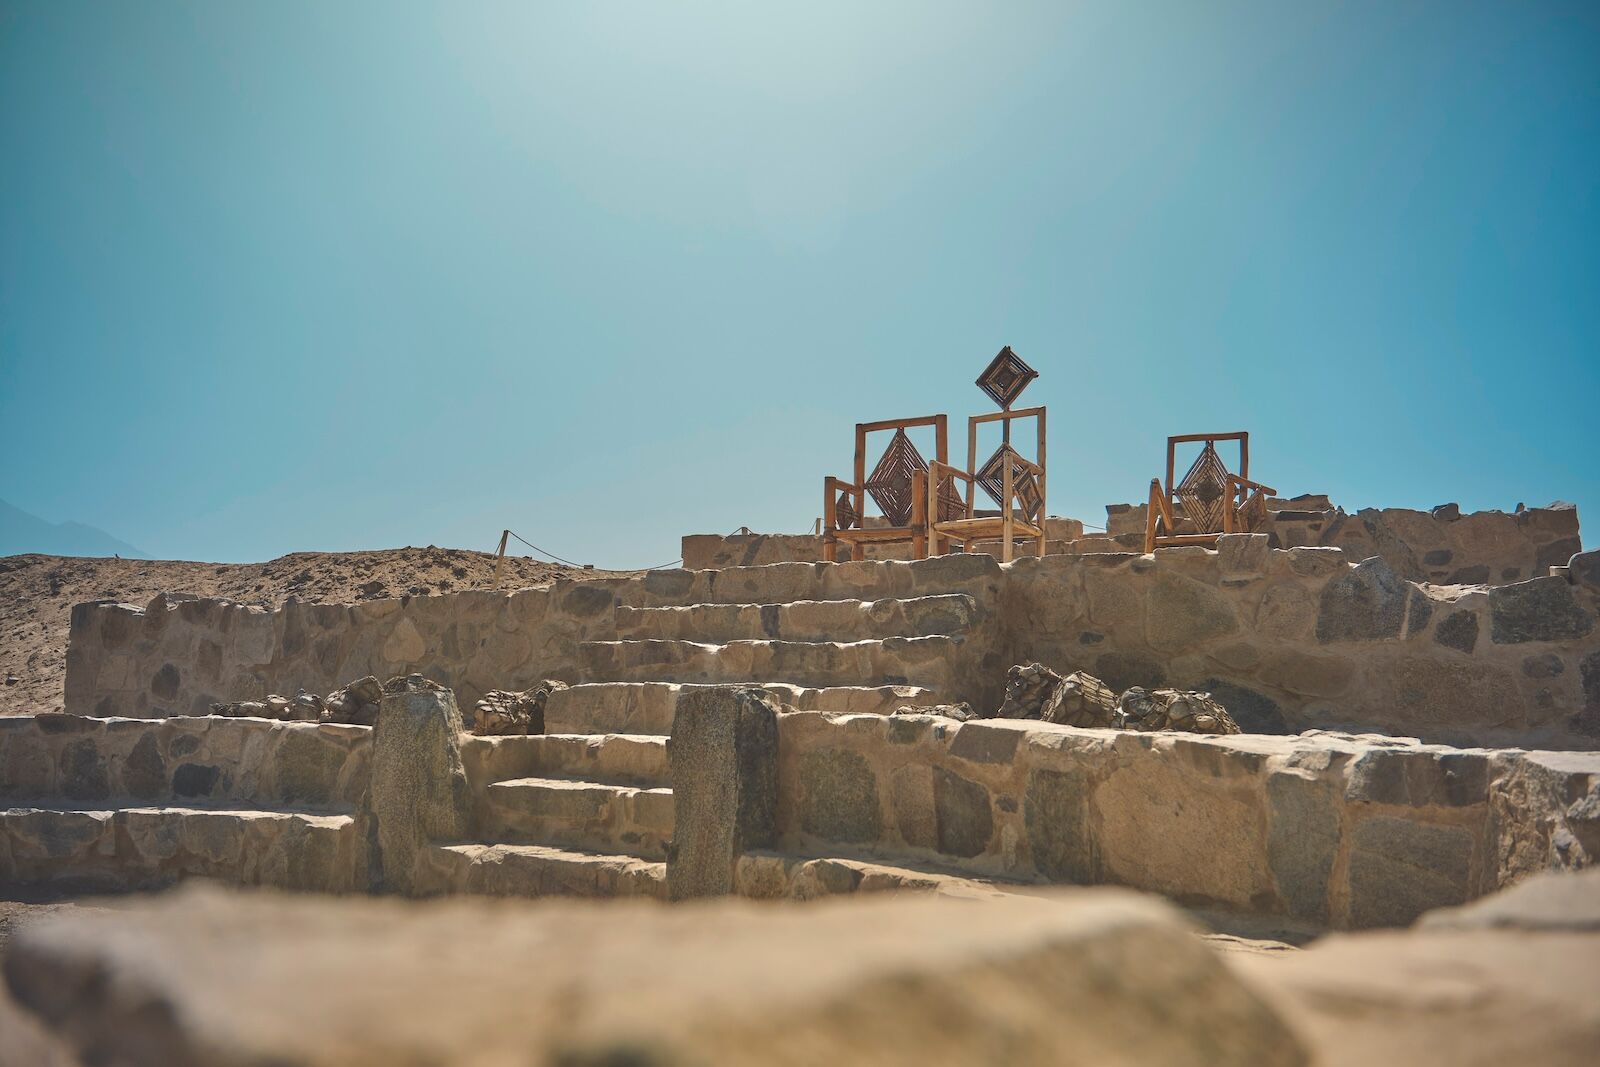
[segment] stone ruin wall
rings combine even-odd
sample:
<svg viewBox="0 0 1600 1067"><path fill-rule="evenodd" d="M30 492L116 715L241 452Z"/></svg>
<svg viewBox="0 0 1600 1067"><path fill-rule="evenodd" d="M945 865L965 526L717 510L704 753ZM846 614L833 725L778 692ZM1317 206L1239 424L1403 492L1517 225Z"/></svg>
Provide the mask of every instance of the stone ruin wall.
<svg viewBox="0 0 1600 1067"><path fill-rule="evenodd" d="M819 534L760 534L746 531L727 535L685 535L681 541L682 567L691 570L710 570L798 562L818 562L823 560L823 537ZM1072 545L1084 536L1084 526L1081 520L1049 516L1046 520L1047 553L1071 552ZM871 561L906 561L911 559L911 546L905 543L863 545L865 559ZM973 542L968 551L999 558L1000 542ZM865 523L869 527L886 525L886 520L869 516ZM840 546L840 559L849 559L849 546Z"/></svg>
<svg viewBox="0 0 1600 1067"><path fill-rule="evenodd" d="M1600 855L1600 759L1591 753L1537 753L1453 749L1373 738L1322 734L1303 738L1227 737L1086 730L1014 720L955 722L927 716L837 716L800 711L780 717L776 856L746 856L739 867L740 891L755 897L785 892L786 856L886 856L940 870L1027 881L1125 885L1163 894L1183 903L1292 918L1336 928L1405 925L1427 909L1466 902L1536 871L1584 866Z"/></svg>
<svg viewBox="0 0 1600 1067"><path fill-rule="evenodd" d="M1351 514L1331 504L1326 496L1309 495L1271 501L1266 532L1276 547L1337 547L1354 563L1378 555L1398 574L1408 580L1438 584L1501 584L1545 575L1582 550L1578 513L1572 505L1558 504L1512 512L1486 511L1463 514L1455 503L1428 510L1366 508ZM1106 537L1085 539L1077 551L1143 550L1148 504L1108 504Z"/></svg>
<svg viewBox="0 0 1600 1067"><path fill-rule="evenodd" d="M202 876L227 882L329 892L363 891L369 885L367 827L362 811L370 786L372 729L360 726L194 716L149 720L44 713L0 718L0 808L15 808L0 825L0 884L48 883L99 891L157 888L183 876ZM189 812L181 821L171 818L174 807ZM45 811L21 811L42 801Z"/></svg>
<svg viewBox="0 0 1600 1067"><path fill-rule="evenodd" d="M1449 749L1374 737L1212 737L1091 730L1012 720L954 722L936 717L789 713L775 716L776 743L760 743L772 774L745 763L673 759L670 782L675 795L727 793L727 775L770 797L774 835L756 850L736 852L729 890L754 898L842 891L847 868L811 857L842 857L1021 883L1118 884L1166 895L1183 903L1339 928L1404 925L1427 909L1468 901L1540 870L1588 867L1600 853L1600 754ZM373 834L376 730L359 726L205 717L135 720L43 714L0 720L0 801L23 805L58 796L67 811L6 820L0 830L0 878L22 883L81 881L102 889L152 888L185 876L327 892L365 892L394 859ZM484 788L520 764L501 739L458 736L477 826L484 820ZM719 882L720 855L669 851L669 880ZM694 716L736 699L730 687L688 710L683 736L694 733ZM680 807L675 836L692 835L704 817ZM188 809L183 820L171 819L169 804Z"/></svg>
<svg viewBox="0 0 1600 1067"><path fill-rule="evenodd" d="M209 714L211 703L262 699L270 693L327 692L359 677L420 673L455 688L467 707L493 688L523 689L545 677L567 677L574 673L573 652L578 641L614 637L612 582L597 580L503 592L471 591L428 597L389 598L350 605L288 603L276 612L223 600L159 595L144 608L101 602L76 606L72 616L67 662L66 710L77 715L144 717Z"/></svg>
<svg viewBox="0 0 1600 1067"><path fill-rule="evenodd" d="M1354 563L1378 555L1405 579L1443 584L1500 584L1544 575L1582 550L1577 509L1568 505L1462 514L1453 503L1426 511L1410 509L1364 509L1352 514L1332 505L1325 495L1272 500L1265 532L1275 548L1337 547ZM821 560L823 543L819 535L749 534L684 536L682 540L685 569L711 569ZM1108 504L1105 533L1085 535L1083 523L1070 519L1050 519L1048 552L1053 553L1143 552L1147 504ZM868 559L908 559L908 544L868 546ZM998 555L998 545L979 546L989 554Z"/></svg>
<svg viewBox="0 0 1600 1067"><path fill-rule="evenodd" d="M971 636L947 697L993 711L1011 663L1036 660L1063 672L1085 669L1116 687L1165 684L1211 690L1249 732L1287 733L1313 728L1372 730L1444 743L1566 748L1600 748L1600 592L1592 569L1493 587L1438 587L1404 581L1380 557L1352 566L1336 548L1268 549L1265 535L1233 535L1215 551L1197 547L1166 549L1151 556L1116 554L1024 558L1004 569L987 556L947 556L914 563L792 564L718 571L661 571L639 579L607 579L501 593L481 591L349 605L288 605L275 613L222 601L157 598L145 609L100 602L74 611L68 661L67 708L78 714L143 717L205 714L212 702L333 689L357 677L421 673L455 689L468 707L490 688L520 689L546 676L581 681L577 642L615 639L617 604L759 603L969 593L977 599L985 620ZM834 684L866 684L870 679L841 678Z"/></svg>

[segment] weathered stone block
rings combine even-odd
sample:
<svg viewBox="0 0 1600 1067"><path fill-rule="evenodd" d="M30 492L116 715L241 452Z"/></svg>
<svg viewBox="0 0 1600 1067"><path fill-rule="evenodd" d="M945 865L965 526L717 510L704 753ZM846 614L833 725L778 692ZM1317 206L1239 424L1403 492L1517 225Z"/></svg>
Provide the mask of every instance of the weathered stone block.
<svg viewBox="0 0 1600 1067"><path fill-rule="evenodd" d="M1036 769L1029 772L1023 807L1024 823L1034 867L1049 880L1088 885L1098 879L1098 873L1090 827L1090 785L1087 775L1076 769L1063 771Z"/></svg>
<svg viewBox="0 0 1600 1067"><path fill-rule="evenodd" d="M1410 588L1381 557L1372 557L1330 581L1322 591L1316 638L1322 642L1375 640L1398 637L1406 614L1406 605Z"/></svg>
<svg viewBox="0 0 1600 1067"><path fill-rule="evenodd" d="M977 856L985 851L993 834L993 816L989 791L981 784L936 767L933 773L934 801L937 825L938 848L941 852L963 857Z"/></svg>
<svg viewBox="0 0 1600 1067"><path fill-rule="evenodd" d="M95 739L84 737L70 743L62 749L59 764L59 786L67 798L78 801L102 801L110 795L110 788L106 765Z"/></svg>
<svg viewBox="0 0 1600 1067"><path fill-rule="evenodd" d="M1360 754L1352 764L1346 787L1346 797L1352 801L1393 806L1428 807L1466 807L1485 804L1488 798L1489 760L1483 753L1457 751L1372 749Z"/></svg>
<svg viewBox="0 0 1600 1067"><path fill-rule="evenodd" d="M691 690L680 696L673 733L667 744L676 820L667 860L668 889L672 900L732 893L737 859L747 851L773 847L776 837L778 727L773 700L761 690L729 686Z"/></svg>
<svg viewBox="0 0 1600 1067"><path fill-rule="evenodd" d="M1020 730L976 721L961 724L957 729L949 750L952 756L980 763L1008 763L1013 759L1023 734Z"/></svg>
<svg viewBox="0 0 1600 1067"><path fill-rule="evenodd" d="M153 799L165 793L168 779L165 762L161 754L157 733L153 730L145 730L135 743L123 767L123 785L129 796L138 799Z"/></svg>
<svg viewBox="0 0 1600 1067"><path fill-rule="evenodd" d="M1600 652L1594 652L1586 656L1580 663L1580 677L1584 698L1584 708L1574 719L1574 728L1580 732L1591 736L1600 735Z"/></svg>
<svg viewBox="0 0 1600 1067"><path fill-rule="evenodd" d="M172 781L172 790L175 795L182 798L201 798L210 797L216 788L221 776L221 770L218 766L189 762L178 765L174 771Z"/></svg>
<svg viewBox="0 0 1600 1067"><path fill-rule="evenodd" d="M1270 535L1263 534L1231 534L1220 537L1217 542L1218 566L1221 573L1226 576L1242 575L1253 576L1264 573L1270 556Z"/></svg>
<svg viewBox="0 0 1600 1067"><path fill-rule="evenodd" d="M1215 638L1237 632L1239 625L1231 604L1212 586L1183 576L1162 573L1157 576L1150 589L1147 612L1147 628L1150 644L1158 649L1176 650L1190 648Z"/></svg>
<svg viewBox="0 0 1600 1067"><path fill-rule="evenodd" d="M904 843L917 848L938 849L939 835L936 813L932 769L924 764L908 764L897 769L891 777L892 801L897 828Z"/></svg>
<svg viewBox="0 0 1600 1067"><path fill-rule="evenodd" d="M273 755L273 760L278 798L285 802L318 805L326 805L335 800L339 775L348 755L344 748L313 729L291 728L282 730L282 735Z"/></svg>
<svg viewBox="0 0 1600 1067"><path fill-rule="evenodd" d="M1477 614L1469 610L1459 610L1452 613L1441 621L1435 629L1434 638L1436 643L1463 653L1471 654L1474 650L1478 639L1479 623Z"/></svg>
<svg viewBox="0 0 1600 1067"><path fill-rule="evenodd" d="M1350 924L1359 927L1406 925L1427 910L1462 903L1471 896L1469 884L1473 842L1470 832L1462 828L1381 816L1366 819L1358 824L1352 836L1349 864Z"/></svg>
<svg viewBox="0 0 1600 1067"><path fill-rule="evenodd" d="M1473 661L1436 659L1421 654L1397 659L1386 673L1393 688L1393 709L1400 713L1392 722L1396 727L1414 724L1449 725L1460 718L1462 707L1481 707L1494 716L1493 725L1508 727L1523 725L1526 714L1522 697L1511 674L1505 670Z"/></svg>
<svg viewBox="0 0 1600 1067"><path fill-rule="evenodd" d="M1578 604L1567 581L1558 577L1548 576L1493 589L1489 593L1492 641L1497 644L1570 640L1585 636L1593 630L1594 618Z"/></svg>
<svg viewBox="0 0 1600 1067"><path fill-rule="evenodd" d="M875 842L881 834L882 820L876 777L863 755L847 749L826 746L804 753L799 764L801 797L800 804L801 828L807 833L826 840L848 843Z"/></svg>
<svg viewBox="0 0 1600 1067"><path fill-rule="evenodd" d="M1261 637L1272 640L1298 641L1310 636L1317 619L1318 605L1309 592L1297 584L1283 583L1274 585L1266 591L1256 612L1256 629Z"/></svg>
<svg viewBox="0 0 1600 1067"><path fill-rule="evenodd" d="M1600 549L1573 554L1566 562L1570 583L1600 595Z"/></svg>
<svg viewBox="0 0 1600 1067"><path fill-rule="evenodd" d="M1177 768L1174 760L1157 751L1119 764L1093 791L1096 851L1102 870L1110 880L1194 900L1203 900L1234 907L1253 907L1272 884L1266 861L1265 822L1259 784L1217 784Z"/></svg>
<svg viewBox="0 0 1600 1067"><path fill-rule="evenodd" d="M471 799L461 755L462 718L451 691L417 676L386 683L375 732L368 802L375 825L379 852L378 881L383 888L408 895L416 891L419 858L433 842L459 837L469 825Z"/></svg>
<svg viewBox="0 0 1600 1067"><path fill-rule="evenodd" d="M1267 845L1268 864L1290 915L1321 921L1328 918L1328 890L1341 834L1340 811L1335 792L1327 783L1298 774L1279 772L1269 775L1266 790L1269 825Z"/></svg>

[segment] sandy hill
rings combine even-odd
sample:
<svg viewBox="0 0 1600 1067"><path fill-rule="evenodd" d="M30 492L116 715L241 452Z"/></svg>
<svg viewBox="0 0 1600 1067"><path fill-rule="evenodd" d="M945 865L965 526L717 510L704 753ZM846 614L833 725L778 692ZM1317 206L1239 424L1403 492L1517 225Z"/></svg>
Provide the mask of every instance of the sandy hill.
<svg viewBox="0 0 1600 1067"><path fill-rule="evenodd" d="M54 709L62 705L70 612L75 603L111 599L142 606L160 592L183 592L275 607L291 596L303 601L348 603L393 596L429 594L493 586L494 557L488 553L430 547L346 553L293 553L265 563L235 564L25 555L0 557L0 714ZM506 588L545 584L559 576L578 578L605 576L614 572L579 570L525 558L507 557L501 585Z"/></svg>

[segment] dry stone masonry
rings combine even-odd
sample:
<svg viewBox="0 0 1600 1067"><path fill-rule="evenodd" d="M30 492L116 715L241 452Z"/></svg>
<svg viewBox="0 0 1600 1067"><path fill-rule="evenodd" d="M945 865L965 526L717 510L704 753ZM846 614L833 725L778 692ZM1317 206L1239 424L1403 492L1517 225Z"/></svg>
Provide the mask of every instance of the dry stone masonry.
<svg viewBox="0 0 1600 1067"><path fill-rule="evenodd" d="M83 605L74 611L66 714L0 721L0 763L8 807L0 824L0 877L133 888L200 874L249 884L413 894L810 897L904 887L988 896L1039 883L1120 884L1201 906L1320 927L1398 926L1433 907L1465 903L1540 871L1586 868L1600 852L1600 568L1591 554L1505 584L1437 585L1378 554L1352 562L1339 546L1273 547L1271 534L1223 536L1215 549L1057 553L1004 565L981 553L898 561L668 571L537 588L264 610L211 600Z"/></svg>

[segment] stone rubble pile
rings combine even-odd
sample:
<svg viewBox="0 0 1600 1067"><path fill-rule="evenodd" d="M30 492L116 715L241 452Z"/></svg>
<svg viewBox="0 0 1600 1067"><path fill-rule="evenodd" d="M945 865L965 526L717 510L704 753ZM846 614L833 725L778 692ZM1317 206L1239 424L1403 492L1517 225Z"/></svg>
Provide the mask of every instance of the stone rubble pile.
<svg viewBox="0 0 1600 1067"><path fill-rule="evenodd" d="M1112 728L1145 731L1167 730L1222 735L1242 733L1225 708L1208 693L1165 689L1149 691L1135 685L1119 697L1101 680L1081 670L1065 676L1039 663L1032 663L1010 667L1003 705L993 717L975 713L968 704L900 707L894 715L934 715L964 722L974 718L1030 719L1085 728Z"/></svg>
<svg viewBox="0 0 1600 1067"><path fill-rule="evenodd" d="M981 717L974 712L968 703L963 702L955 704L942 704L923 706L904 705L894 710L891 714L895 716L929 715L947 718L960 722L964 722Z"/></svg>
<svg viewBox="0 0 1600 1067"><path fill-rule="evenodd" d="M491 690L475 705L472 728L478 735L519 735L544 733L544 706L551 692L568 687L565 682L547 679L522 692Z"/></svg>
<svg viewBox="0 0 1600 1067"><path fill-rule="evenodd" d="M300 689L294 698L272 693L260 701L219 702L211 705L211 714L227 717L252 717L287 721L332 722L369 726L375 725L384 689L375 677L368 675L324 696Z"/></svg>
<svg viewBox="0 0 1600 1067"><path fill-rule="evenodd" d="M1115 726L1116 696L1102 681L1082 671L1064 677L1041 663L1012 666L1008 674L1005 698L997 717L1037 720L1081 727L1108 727Z"/></svg>
<svg viewBox="0 0 1600 1067"><path fill-rule="evenodd" d="M1242 732L1222 705L1211 698L1210 694L1169 689L1159 689L1149 692L1140 687L1132 687L1123 694L1118 703L1118 727L1143 731L1172 730L1208 734L1228 735Z"/></svg>

